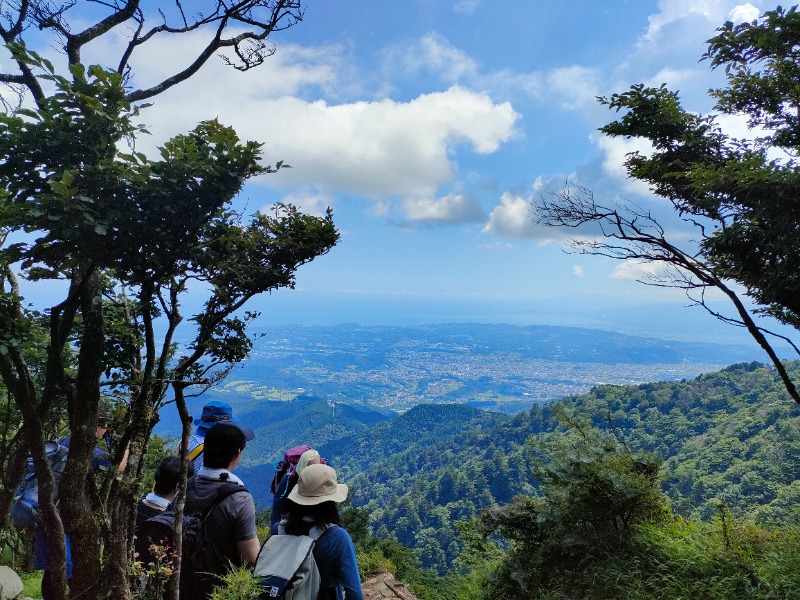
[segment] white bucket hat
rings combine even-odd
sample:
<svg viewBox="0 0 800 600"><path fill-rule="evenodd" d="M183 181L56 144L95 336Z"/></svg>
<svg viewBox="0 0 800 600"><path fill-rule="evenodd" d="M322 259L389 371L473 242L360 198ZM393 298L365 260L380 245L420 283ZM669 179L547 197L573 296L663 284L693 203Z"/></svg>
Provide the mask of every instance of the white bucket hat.
<svg viewBox="0 0 800 600"><path fill-rule="evenodd" d="M348 485L337 483L337 476L335 470L327 465L319 464L312 464L303 469L299 476L297 483L289 494L288 499L300 505L315 505L327 501L342 502L347 499Z"/></svg>

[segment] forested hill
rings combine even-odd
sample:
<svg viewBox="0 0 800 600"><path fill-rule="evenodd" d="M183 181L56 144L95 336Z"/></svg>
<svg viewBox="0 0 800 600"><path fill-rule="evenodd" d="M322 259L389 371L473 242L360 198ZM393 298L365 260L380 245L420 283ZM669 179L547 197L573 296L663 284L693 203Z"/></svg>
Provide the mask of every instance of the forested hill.
<svg viewBox="0 0 800 600"><path fill-rule="evenodd" d="M533 407L532 411L467 430L451 431L442 406L420 406L402 417L369 428L342 441L325 445L345 481L355 489L353 504L368 507L373 531L379 536L394 536L406 545L417 548L425 564L444 569L460 549L455 521L477 515L488 506L507 503L515 493L534 494L536 485L530 473L536 446L526 440L546 442L561 429L555 416L558 404L575 414L589 417L600 427L612 426L632 450L653 451L663 458L664 487L677 513L709 515L721 499L734 514L788 521L800 497L800 408L789 398L773 370L756 363L738 365L691 380L633 386L600 386L587 394L566 398L559 403ZM797 375L800 364L792 363L789 368Z"/></svg>

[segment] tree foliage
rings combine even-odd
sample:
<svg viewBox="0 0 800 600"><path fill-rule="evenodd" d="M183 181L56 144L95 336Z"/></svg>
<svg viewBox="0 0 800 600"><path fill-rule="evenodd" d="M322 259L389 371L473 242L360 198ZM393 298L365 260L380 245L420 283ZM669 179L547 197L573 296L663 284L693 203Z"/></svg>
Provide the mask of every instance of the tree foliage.
<svg viewBox="0 0 800 600"><path fill-rule="evenodd" d="M717 114L746 117L753 132L749 139L739 139L723 131L714 115L699 115L682 107L678 93L662 87L633 86L630 90L599 101L622 115L600 130L610 136L642 139L652 144L652 152L630 152L625 163L630 177L646 182L655 193L669 200L680 218L695 231L696 244L672 241L653 213L627 201L603 206L585 189L569 189L538 202L538 220L549 225L575 227L589 223L601 225L603 238L575 242L577 251L623 259L657 263L665 267L662 276L649 282L683 288L692 300L706 306L705 291L716 287L733 302L737 312L736 320L713 314L747 328L772 359L793 399L800 403L800 396L772 347L770 333L758 325L736 290L739 285L760 311L796 329L800 326L799 277L800 258L794 239L800 223L800 206L797 201L800 172L796 159L800 144L797 50L800 39L800 15L795 8L778 8L749 23L725 23L708 43L707 59L712 69L723 68L728 85L711 91Z"/></svg>
<svg viewBox="0 0 800 600"><path fill-rule="evenodd" d="M294 286L296 269L332 248L339 238L330 211L322 217L306 215L291 206L277 205L272 214L241 215L230 204L249 178L279 170L284 164L263 165L260 143L240 140L235 131L214 120L203 121L191 131L165 142L156 158L135 151L134 140L147 132L136 122L143 101L188 79L220 49L232 50L224 60L240 70L257 66L273 51L268 35L302 19L299 1L253 0L233 3L193 2L191 15L179 4L129 1L98 3L88 15L98 20L86 25L87 13L75 14L80 4L27 1L3 6L0 32L16 71L0 74L0 81L19 94L16 105L6 93L0 121L0 370L7 408L0 454L0 514L5 522L13 491L30 453L36 469L56 584L67 597L131 597L128 582L135 499L149 468L145 457L158 413L167 403L177 405L187 438L191 421L184 399L213 385L247 356L251 346L247 327L258 315L245 306L258 293ZM205 47L194 60L155 84L141 85L131 67L133 57L153 38L186 34L207 38ZM127 458L127 468L118 476L113 468L96 480L89 476L100 402L114 407L112 460L116 466ZM44 454L44 440L60 434L70 435L70 454L61 482L62 496L57 508L53 502L53 478ZM86 66L80 62L83 46L122 27L130 34L109 65ZM29 49L28 37L36 29L51 33L64 52L67 66L59 67ZM28 307L24 296L31 285L48 286L54 299L47 307ZM64 532L71 540L74 576L66 589ZM189 293L197 309L184 315Z"/></svg>
<svg viewBox="0 0 800 600"><path fill-rule="evenodd" d="M483 521L488 531L499 533L512 542L508 555L489 582L498 597L509 598L531 597L534 591L546 585L555 569L580 569L582 565L619 551L629 543L636 526L645 522L657 522L668 514L665 497L659 489L658 480L659 462L644 454L633 454L622 442L611 435L572 418L562 411L561 416L570 427L571 431L542 448L543 452L536 462L541 489L541 497L516 496L507 506L491 509L484 514Z"/></svg>

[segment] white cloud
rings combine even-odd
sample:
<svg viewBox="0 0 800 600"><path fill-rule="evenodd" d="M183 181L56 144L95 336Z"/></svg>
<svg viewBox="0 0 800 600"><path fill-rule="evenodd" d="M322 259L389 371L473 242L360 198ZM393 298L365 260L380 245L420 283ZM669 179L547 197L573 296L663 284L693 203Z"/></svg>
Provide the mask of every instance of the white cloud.
<svg viewBox="0 0 800 600"><path fill-rule="evenodd" d="M649 78L644 82L647 86L656 87L666 84L669 89L677 89L682 85L708 71L696 69L678 69L671 67L665 67L653 76Z"/></svg>
<svg viewBox="0 0 800 600"><path fill-rule="evenodd" d="M596 69L574 65L566 67L554 69L546 73L542 94L555 98L562 108L573 110L593 109L597 106L596 97L602 94L599 84L600 74Z"/></svg>
<svg viewBox="0 0 800 600"><path fill-rule="evenodd" d="M725 20L726 12L724 4L730 4L719 0L660 0L658 4L660 11L648 18L649 25L643 39L656 43L666 28L678 22L694 16L701 17L717 26Z"/></svg>
<svg viewBox="0 0 800 600"><path fill-rule="evenodd" d="M638 138L613 137L598 134L591 136L604 155L602 163L604 171L621 182L624 191L630 192L642 195L650 195L650 190L648 184L640 180L629 178L624 164L628 154L637 151L645 155L649 154L653 149L649 141Z"/></svg>
<svg viewBox="0 0 800 600"><path fill-rule="evenodd" d="M439 187L452 181L458 169L456 152L464 146L479 154L490 154L513 136L519 116L509 102L495 102L489 95L455 87L443 91L421 95L403 102L388 99L335 104L315 98L328 97L326 91L339 85L343 51L337 46L310 49L291 45L280 46L278 52L257 69L242 74L214 59L192 78L157 97L154 106L144 111L140 119L153 133L152 139L141 139L138 149L147 152L173 135L190 130L199 120L217 117L223 123L234 127L242 138L266 142L263 155L267 164L282 160L294 168L260 179L271 187L293 186L313 188L326 193L347 192L378 200L398 196L434 197ZM196 54L202 39L199 35L157 39L144 46L136 77L151 85ZM107 52L113 57L111 48L95 48Z"/></svg>
<svg viewBox="0 0 800 600"><path fill-rule="evenodd" d="M268 103L269 114L253 129L263 130L263 137L269 139L270 156L285 159L294 169L264 181L272 185L294 184L301 185L312 183L323 188L350 192L377 199L389 196L433 196L440 185L451 182L456 168L452 158L457 145L468 144L475 153L486 154L496 151L499 145L512 137L518 116L509 103L496 104L486 95L453 88L444 92L423 95L409 102L384 101L333 105L320 101L310 103L292 97Z"/></svg>
<svg viewBox="0 0 800 600"><path fill-rule="evenodd" d="M645 281L659 276L659 274L663 274L663 269L661 264L652 262L644 262L632 260L625 260L618 264L611 273L611 279Z"/></svg>
<svg viewBox="0 0 800 600"><path fill-rule="evenodd" d="M464 52L452 45L441 36L435 33L429 33L413 44L411 49L406 48L402 49L395 48L387 55L392 62L399 60L407 71L412 73L422 69L435 72L445 81L452 84L468 81L475 81L478 77L479 68L476 62Z"/></svg>
<svg viewBox="0 0 800 600"><path fill-rule="evenodd" d="M585 276L584 266L580 265L573 265L572 270L572 276L575 277L580 278Z"/></svg>
<svg viewBox="0 0 800 600"><path fill-rule="evenodd" d="M457 12L467 14L473 14L477 8L480 4L480 0L458 0L454 7L454 11Z"/></svg>
<svg viewBox="0 0 800 600"><path fill-rule="evenodd" d="M501 195L500 204L491 213L488 221L483 230L484 233L493 233L497 235L513 237L531 237L534 228L531 200L508 192Z"/></svg>
<svg viewBox="0 0 800 600"><path fill-rule="evenodd" d="M503 97L513 97L523 94L543 102L555 104L563 109L582 111L596 106L596 98L602 91L600 87L600 72L594 68L577 65L569 65L545 71L520 72L503 69L486 72L481 70L481 65L468 54L437 33L429 33L410 45L397 46L386 52L385 71L390 72L400 69L410 76L423 71L432 73L449 85L463 85L475 90L489 90Z"/></svg>
<svg viewBox="0 0 800 600"><path fill-rule="evenodd" d="M737 23L753 21L761 15L760 9L749 3L748 3L734 7L729 13L730 20Z"/></svg>
<svg viewBox="0 0 800 600"><path fill-rule="evenodd" d="M499 205L493 209L482 231L485 234L492 234L503 237L533 239L544 245L557 240L563 240L567 238L566 233L560 228L549 227L535 223L534 218L534 210L531 196L522 196L507 192L502 194Z"/></svg>
<svg viewBox="0 0 800 600"><path fill-rule="evenodd" d="M403 203L403 208L406 218L411 221L432 224L451 224L473 222L479 222L485 219L485 215L477 200L460 194L453 194L439 198L408 198Z"/></svg>
<svg viewBox="0 0 800 600"><path fill-rule="evenodd" d="M335 203L334 199L331 195L306 189L294 192L283 197L281 202L285 204L291 204L295 206L305 213L320 216L324 215L328 207L333 207ZM271 207L267 206L260 211L262 212L268 212Z"/></svg>

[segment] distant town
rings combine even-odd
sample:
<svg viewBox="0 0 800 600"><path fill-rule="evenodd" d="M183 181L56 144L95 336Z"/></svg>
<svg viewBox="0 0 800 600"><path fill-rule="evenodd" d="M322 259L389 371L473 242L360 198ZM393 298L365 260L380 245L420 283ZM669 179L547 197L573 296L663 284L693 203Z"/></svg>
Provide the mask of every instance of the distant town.
<svg viewBox="0 0 800 600"><path fill-rule="evenodd" d="M239 393L256 399L288 400L302 393L337 403L363 404L402 412L420 403L462 403L505 412L517 412L535 404L586 391L599 384L630 384L687 379L723 368L733 363L759 359L758 349L710 343L696 344L627 336L598 330L561 327L525 327L459 324L418 327L282 327L269 330L257 343L249 361L228 379L220 394Z"/></svg>

